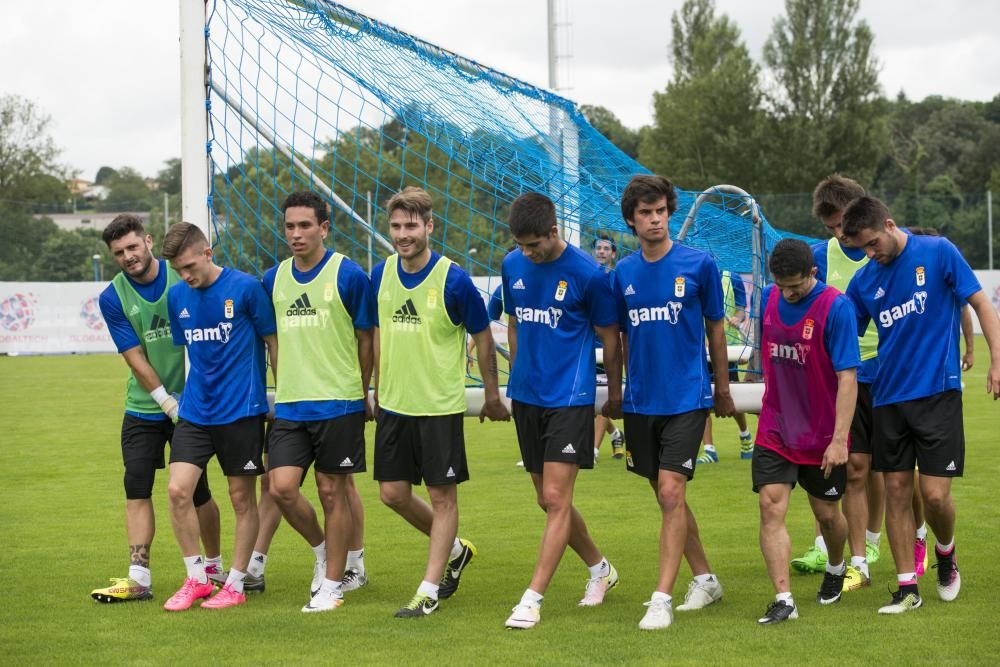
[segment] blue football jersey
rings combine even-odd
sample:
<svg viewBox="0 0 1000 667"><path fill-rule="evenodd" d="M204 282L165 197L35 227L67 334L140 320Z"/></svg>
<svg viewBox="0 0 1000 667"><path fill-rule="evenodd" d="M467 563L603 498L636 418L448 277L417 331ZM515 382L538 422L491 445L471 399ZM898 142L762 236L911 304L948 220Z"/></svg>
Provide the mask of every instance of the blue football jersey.
<svg viewBox="0 0 1000 667"><path fill-rule="evenodd" d="M673 415L713 406L711 378L706 360L706 318L711 321L722 319L725 313L720 273L716 264L708 253L675 243L665 256L654 262L647 261L639 251L619 261L613 276L613 289L616 299L619 322L627 341L629 354L622 408L627 412L648 415Z"/></svg>
<svg viewBox="0 0 1000 667"><path fill-rule="evenodd" d="M872 261L856 273L846 291L857 311L858 331L862 332L871 319L878 325L880 366L873 387L873 406L879 406L927 397L944 391L961 389L959 340L961 309L970 296L981 290L981 286L970 267L953 244L943 237L908 235L906 245L897 257L886 266Z"/></svg>
<svg viewBox="0 0 1000 667"><path fill-rule="evenodd" d="M609 326L617 323L608 274L590 256L574 246L568 246L558 258L550 262L535 264L516 249L505 257L502 268L503 310L516 320L517 334L516 358L508 383L508 396L522 403L553 408L594 404L596 388L595 337L594 326Z"/></svg>
<svg viewBox="0 0 1000 667"><path fill-rule="evenodd" d="M182 282L174 285L168 293L168 306L172 335L176 344L187 346L190 369L180 404L179 418L201 425L227 424L242 418L267 413L265 347L261 337L276 334L276 323L272 305L260 282L253 276L225 267L219 277L206 289L194 289Z"/></svg>

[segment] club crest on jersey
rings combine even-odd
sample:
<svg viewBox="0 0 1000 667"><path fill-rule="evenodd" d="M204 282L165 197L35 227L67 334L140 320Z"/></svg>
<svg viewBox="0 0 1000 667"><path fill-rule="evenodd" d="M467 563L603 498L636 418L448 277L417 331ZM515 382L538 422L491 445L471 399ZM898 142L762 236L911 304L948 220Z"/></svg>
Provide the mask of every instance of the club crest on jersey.
<svg viewBox="0 0 1000 667"><path fill-rule="evenodd" d="M923 266L918 266L915 271L916 285L919 286L925 286L925 270Z"/></svg>
<svg viewBox="0 0 1000 667"><path fill-rule="evenodd" d="M803 334L803 340L811 340L813 336L814 328L815 323L813 319L807 318L804 323Z"/></svg>
<svg viewBox="0 0 1000 667"><path fill-rule="evenodd" d="M675 280L674 289L674 293L675 297L683 297L685 294L685 279L682 277L677 277Z"/></svg>
<svg viewBox="0 0 1000 667"><path fill-rule="evenodd" d="M333 300L334 290L334 283L330 282L326 282L324 288L323 297L325 301L329 302Z"/></svg>
<svg viewBox="0 0 1000 667"><path fill-rule="evenodd" d="M234 315L234 303L233 299L226 299L224 302L224 316L228 319L232 319Z"/></svg>
<svg viewBox="0 0 1000 667"><path fill-rule="evenodd" d="M438 300L438 291L434 288L430 288L427 292L426 304L428 308L436 308Z"/></svg>
<svg viewBox="0 0 1000 667"><path fill-rule="evenodd" d="M556 301L563 301L565 297L567 290L568 284L566 280L562 280L558 282L554 297Z"/></svg>

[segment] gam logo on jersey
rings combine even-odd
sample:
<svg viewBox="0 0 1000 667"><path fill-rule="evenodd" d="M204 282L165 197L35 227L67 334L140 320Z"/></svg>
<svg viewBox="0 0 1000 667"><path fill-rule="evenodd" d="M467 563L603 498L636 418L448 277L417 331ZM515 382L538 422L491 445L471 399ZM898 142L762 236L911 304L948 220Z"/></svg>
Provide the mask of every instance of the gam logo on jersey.
<svg viewBox="0 0 1000 667"><path fill-rule="evenodd" d="M792 345L771 342L769 345L769 355L771 359L778 363L789 363L800 366L804 366L808 355L812 346L797 343Z"/></svg>
<svg viewBox="0 0 1000 667"><path fill-rule="evenodd" d="M630 322L633 327L637 327L642 323L649 322L664 321L676 325L679 320L679 316L682 311L683 304L678 302L668 301L665 306L646 308L648 307L630 309L628 312Z"/></svg>
<svg viewBox="0 0 1000 667"><path fill-rule="evenodd" d="M912 313L921 314L925 311L927 296L927 291L919 291L914 293L910 299L902 304L888 308L879 312L879 321L884 328L889 328L897 321Z"/></svg>
<svg viewBox="0 0 1000 667"><path fill-rule="evenodd" d="M212 341L224 344L228 343L233 326L232 322L220 322L217 327L203 328L185 329L184 333L186 342L189 344L196 342L207 342Z"/></svg>
<svg viewBox="0 0 1000 667"><path fill-rule="evenodd" d="M559 321L563 313L561 309L550 307L546 309L537 309L525 307L515 307L515 314L519 323L526 322L530 322L548 325L551 329L556 329Z"/></svg>

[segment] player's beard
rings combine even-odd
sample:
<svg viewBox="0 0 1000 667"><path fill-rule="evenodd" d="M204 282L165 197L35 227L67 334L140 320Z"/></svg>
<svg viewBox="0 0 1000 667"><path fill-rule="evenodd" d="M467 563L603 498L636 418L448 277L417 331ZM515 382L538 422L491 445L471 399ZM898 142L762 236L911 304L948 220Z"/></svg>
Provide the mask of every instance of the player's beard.
<svg viewBox="0 0 1000 667"><path fill-rule="evenodd" d="M127 271L129 276L134 279L142 279L148 274L155 259L151 251L147 247L147 251L144 257L139 261L137 270L133 271Z"/></svg>

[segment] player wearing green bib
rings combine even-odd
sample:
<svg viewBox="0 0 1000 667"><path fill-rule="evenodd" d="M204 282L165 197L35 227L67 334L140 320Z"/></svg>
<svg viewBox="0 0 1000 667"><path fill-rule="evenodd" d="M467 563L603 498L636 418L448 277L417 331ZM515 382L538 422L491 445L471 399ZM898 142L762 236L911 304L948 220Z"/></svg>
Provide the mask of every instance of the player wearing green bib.
<svg viewBox="0 0 1000 667"><path fill-rule="evenodd" d="M468 275L450 260L429 249L429 237L434 228L431 197L420 188L408 187L387 202L390 236L397 252L372 270L372 285L377 297L377 323L375 345L377 419L374 478L379 481L381 500L431 540L424 577L411 601L395 613L398 618L419 618L437 611L439 599L450 597L458 588L459 577L477 551L469 541L457 538L458 522L457 484L468 479L464 437L465 389L465 335L473 335L486 396L480 419L509 420L509 412L499 398L496 353L485 305ZM412 485L425 481L431 505L413 494Z"/></svg>
<svg viewBox="0 0 1000 667"><path fill-rule="evenodd" d="M301 610L308 613L336 610L343 602L343 590L352 590L367 583L362 561L352 543L357 528L362 530L363 509L353 479L353 473L366 471L364 428L372 413L367 397L373 362L373 303L369 279L360 266L340 254L326 249L323 242L329 232L329 217L326 202L314 192L292 192L283 203L285 237L294 256L264 273L264 286L272 301L277 323L278 353L275 419L268 436L268 472L270 491L288 522L307 540L317 557L309 602ZM324 512L325 530L321 529L312 506L298 490L310 465L315 465L316 484ZM356 562L347 562L353 550Z"/></svg>
<svg viewBox="0 0 1000 667"><path fill-rule="evenodd" d="M151 543L155 532L154 512L151 498L156 468L164 468L164 446L172 437L178 405L175 397L184 387L184 350L172 343L167 313L167 289L179 279L176 273L152 255L152 240L137 217L124 213L116 217L103 232L102 238L122 270L100 296L99 303L110 333L130 371L126 386L125 412L121 432L126 500L126 524L131 561L127 578L112 578L112 586L92 591L91 598L106 603L151 599L152 593L149 565ZM209 491L206 474L201 476L194 495L204 548L211 557L211 573L217 580L223 578L220 551L219 510Z"/></svg>

